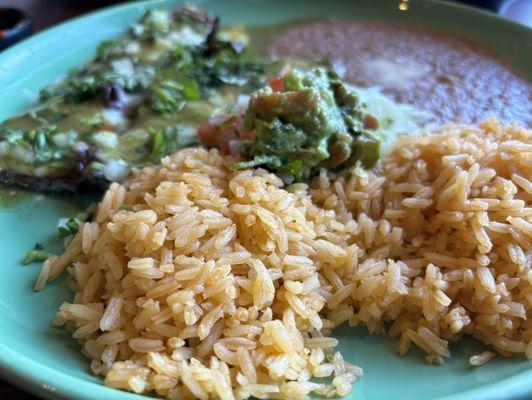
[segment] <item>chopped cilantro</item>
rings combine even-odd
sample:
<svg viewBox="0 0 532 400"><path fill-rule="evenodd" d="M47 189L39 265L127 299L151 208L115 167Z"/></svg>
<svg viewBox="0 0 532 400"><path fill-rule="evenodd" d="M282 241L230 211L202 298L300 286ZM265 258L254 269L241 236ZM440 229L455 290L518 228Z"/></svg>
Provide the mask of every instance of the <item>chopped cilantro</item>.
<svg viewBox="0 0 532 400"><path fill-rule="evenodd" d="M280 168L281 164L279 158L275 156L262 155L260 156L255 156L252 160L239 162L232 164L230 168L234 170L246 169L256 167L262 165L268 164L272 164Z"/></svg>
<svg viewBox="0 0 532 400"><path fill-rule="evenodd" d="M187 84L183 86L183 96L185 100L198 100L200 97L199 89L198 85L196 81L190 80Z"/></svg>
<svg viewBox="0 0 532 400"><path fill-rule="evenodd" d="M185 104L183 93L183 86L177 82L172 80L165 80L151 86L149 89L152 96L152 110L164 113L168 113L174 111L179 111L184 108Z"/></svg>
<svg viewBox="0 0 532 400"><path fill-rule="evenodd" d="M100 43L97 49L97 60L103 62L107 61L109 58L114 46L116 42L112 40L108 40Z"/></svg>
<svg viewBox="0 0 532 400"><path fill-rule="evenodd" d="M78 231L81 223L88 219L88 213L80 213L74 217L69 218L62 224L58 228L58 232L59 236L63 238L75 235Z"/></svg>
<svg viewBox="0 0 532 400"><path fill-rule="evenodd" d="M42 262L46 260L50 255L50 253L43 251L44 246L40 243L36 243L33 250L27 252L25 257L22 262L23 266L34 262Z"/></svg>

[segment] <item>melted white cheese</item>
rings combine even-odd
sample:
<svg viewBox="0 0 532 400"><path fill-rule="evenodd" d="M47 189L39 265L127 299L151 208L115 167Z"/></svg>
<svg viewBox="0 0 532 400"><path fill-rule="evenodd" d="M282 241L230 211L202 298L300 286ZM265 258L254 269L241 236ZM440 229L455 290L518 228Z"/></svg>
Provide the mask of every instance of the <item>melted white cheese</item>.
<svg viewBox="0 0 532 400"><path fill-rule="evenodd" d="M430 72L430 66L414 62L409 62L408 64L396 62L385 59L374 59L364 63L364 67L373 74L377 75L384 86L393 87L408 87L413 82Z"/></svg>

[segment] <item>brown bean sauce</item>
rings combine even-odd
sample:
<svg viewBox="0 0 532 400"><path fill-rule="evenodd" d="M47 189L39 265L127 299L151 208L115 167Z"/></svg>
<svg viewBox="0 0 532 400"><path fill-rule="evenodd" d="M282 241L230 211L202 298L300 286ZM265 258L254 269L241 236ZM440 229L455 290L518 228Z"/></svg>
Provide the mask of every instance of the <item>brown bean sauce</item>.
<svg viewBox="0 0 532 400"><path fill-rule="evenodd" d="M433 113L440 122L458 121L466 123L477 122L489 116L495 116L506 122L520 122L530 126L532 121L532 84L511 70L508 65L482 44L473 40L407 25L358 22L312 22L290 28L276 37L266 49L267 55L282 58L324 59L345 70L345 79L355 85L364 86L379 86L396 101L411 104Z"/></svg>

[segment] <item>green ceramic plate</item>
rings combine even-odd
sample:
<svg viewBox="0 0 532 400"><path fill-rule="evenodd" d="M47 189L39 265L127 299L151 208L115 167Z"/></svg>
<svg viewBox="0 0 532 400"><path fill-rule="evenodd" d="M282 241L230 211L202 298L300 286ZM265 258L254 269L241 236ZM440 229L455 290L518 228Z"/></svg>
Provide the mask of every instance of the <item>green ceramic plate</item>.
<svg viewBox="0 0 532 400"><path fill-rule="evenodd" d="M81 205L79 199L55 199L31 194L16 202L0 205L0 267L2 275L0 281L0 375L25 389L45 398L62 399L139 399L143 397L105 388L98 379L89 374L86 360L79 354L77 345L61 330L49 326L60 304L69 297L65 279L59 279L41 293L34 293L31 286L38 274L39 265L20 266L20 259L36 242L51 243L54 237L58 218L74 215ZM337 331L341 351L347 359L364 367L365 375L355 386L349 399L528 399L532 398L532 362L521 359L498 359L478 369L469 367L467 358L484 347L471 339L450 347L454 356L442 367L425 365L421 354L414 352L403 358L396 356L394 344L381 335L370 335L363 328L353 329L344 328ZM447 3L409 0L406 12L398 9L399 0L360 1L266 0L213 0L204 2L205 7L221 15L225 22L243 22L250 25L266 25L287 20L326 15L344 19L397 21L432 26L475 37L487 43L532 79L532 30L479 11ZM0 54L0 120L24 110L39 88L89 57L99 41L117 35L149 7L174 7L180 2L163 0L128 4L99 12L65 23L38 35Z"/></svg>

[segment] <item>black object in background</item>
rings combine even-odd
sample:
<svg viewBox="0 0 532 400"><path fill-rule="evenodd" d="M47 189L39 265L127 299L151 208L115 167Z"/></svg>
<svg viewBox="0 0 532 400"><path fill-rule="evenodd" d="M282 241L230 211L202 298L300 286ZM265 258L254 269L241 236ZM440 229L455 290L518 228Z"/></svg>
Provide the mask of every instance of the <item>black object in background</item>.
<svg viewBox="0 0 532 400"><path fill-rule="evenodd" d="M33 23L29 15L25 11L14 8L0 8L0 50L1 50L14 43L30 35L32 32Z"/></svg>
<svg viewBox="0 0 532 400"><path fill-rule="evenodd" d="M0 50L22 39L30 34L33 30L38 31L67 19L101 7L123 2L125 0L0 0ZM471 5L484 8L496 12L500 11L504 4L509 4L513 0L447 0ZM19 12L23 13L26 19L24 23L16 27L13 32L8 32L3 30L2 26L11 27L15 27L20 17ZM7 8L12 9L8 12L2 10Z"/></svg>
<svg viewBox="0 0 532 400"><path fill-rule="evenodd" d="M39 31L49 26L56 24L65 20L102 7L112 5L121 2L125 0L0 0L0 7L21 9L29 14L33 21L35 31Z"/></svg>

